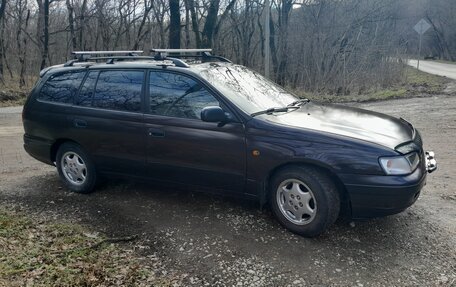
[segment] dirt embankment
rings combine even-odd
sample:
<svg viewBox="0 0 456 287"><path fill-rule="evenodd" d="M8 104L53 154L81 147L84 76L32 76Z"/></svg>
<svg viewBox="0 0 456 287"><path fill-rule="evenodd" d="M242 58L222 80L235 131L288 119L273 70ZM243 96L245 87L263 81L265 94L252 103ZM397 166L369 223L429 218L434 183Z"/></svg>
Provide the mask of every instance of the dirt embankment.
<svg viewBox="0 0 456 287"><path fill-rule="evenodd" d="M11 106L21 105L24 103L29 91L28 89L19 89L5 88L0 86L0 107Z"/></svg>

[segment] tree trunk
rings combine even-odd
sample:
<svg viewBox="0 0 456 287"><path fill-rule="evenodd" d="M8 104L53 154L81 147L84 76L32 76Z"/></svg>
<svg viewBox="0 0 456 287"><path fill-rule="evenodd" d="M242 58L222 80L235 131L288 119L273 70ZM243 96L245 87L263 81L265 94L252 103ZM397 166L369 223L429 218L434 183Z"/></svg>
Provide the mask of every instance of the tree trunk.
<svg viewBox="0 0 456 287"><path fill-rule="evenodd" d="M276 68L278 65L278 57L277 50L275 42L276 31L272 15L272 11L270 11L269 23L270 33L269 41L270 53L272 57L273 71L276 72L275 66Z"/></svg>
<svg viewBox="0 0 456 287"><path fill-rule="evenodd" d="M282 6L279 15L279 44L278 42L279 48L279 61L277 69L277 81L279 85L284 85L286 80L286 71L288 59L288 32L289 14L292 8L293 4L293 0L286 0L282 2Z"/></svg>
<svg viewBox="0 0 456 287"><path fill-rule="evenodd" d="M144 6L144 13L142 19L142 20L138 29L137 35L135 39L135 42L133 46L133 50L137 50L139 49L139 45L140 43L147 33L147 31L145 32L143 32L144 27L148 18L148 16L153 6L153 1L150 2L150 6L147 5L147 1L145 1Z"/></svg>
<svg viewBox="0 0 456 287"><path fill-rule="evenodd" d="M79 50L85 50L84 38L85 18L85 14L87 7L87 0L84 0L81 6L81 11L79 17L79 23L78 27L79 31L78 44Z"/></svg>
<svg viewBox="0 0 456 287"><path fill-rule="evenodd" d="M39 41L40 45L41 59L40 70L45 69L47 61L49 52L49 14L50 4L51 0L37 0L38 8L38 17L37 34Z"/></svg>
<svg viewBox="0 0 456 287"><path fill-rule="evenodd" d="M3 41L4 37L4 17L6 9L6 0L1 0L0 3L0 82L3 83L4 83L4 74L3 61L4 55L3 51L4 45Z"/></svg>
<svg viewBox="0 0 456 287"><path fill-rule="evenodd" d="M213 37L215 29L217 22L217 16L219 9L220 0L212 0L214 1L210 1L210 3L207 15L205 24L203 30L202 45L203 43L204 48L211 48L213 45Z"/></svg>
<svg viewBox="0 0 456 287"><path fill-rule="evenodd" d="M22 36L20 32L19 31L21 31L21 27L19 27L18 31L18 47L20 66L20 72L19 83L20 87L24 87L26 84L25 80L26 64L27 41L27 37ZM27 10L27 14L25 20L24 31L27 31L29 23L30 17L30 10ZM19 48L21 41L23 45L23 49ZM21 20L22 22L22 18L21 16ZM24 8L26 7L25 5Z"/></svg>
<svg viewBox="0 0 456 287"><path fill-rule="evenodd" d="M179 0L169 0L170 16L169 37L169 47L173 49L179 49L180 47L180 10Z"/></svg>
<svg viewBox="0 0 456 287"><path fill-rule="evenodd" d="M75 32L74 10L74 8L71 2L73 2L70 0L66 0L66 5L68 12L68 19L70 34L72 50L76 50L77 46L77 42Z"/></svg>
<svg viewBox="0 0 456 287"><path fill-rule="evenodd" d="M188 3L188 0L184 0L185 8L185 47L188 48L190 47L190 27L189 29L190 23L190 11Z"/></svg>
<svg viewBox="0 0 456 287"><path fill-rule="evenodd" d="M215 38L218 33L220 29L222 24L227 17L230 12L233 8L236 2L236 0L231 0L227 6L225 10L221 15L216 23L215 27L213 31L212 38Z"/></svg>
<svg viewBox="0 0 456 287"><path fill-rule="evenodd" d="M201 37L199 29L197 16L194 3L194 0L186 0L188 7L190 11L192 24L192 29L195 35L195 40L197 49L202 47L201 41Z"/></svg>

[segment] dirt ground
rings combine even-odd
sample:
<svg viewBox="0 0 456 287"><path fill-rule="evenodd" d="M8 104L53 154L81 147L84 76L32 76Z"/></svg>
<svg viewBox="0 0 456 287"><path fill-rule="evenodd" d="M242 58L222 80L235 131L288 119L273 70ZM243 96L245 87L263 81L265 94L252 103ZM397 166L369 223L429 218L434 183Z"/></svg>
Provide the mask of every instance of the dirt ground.
<svg viewBox="0 0 456 287"><path fill-rule="evenodd" d="M436 151L439 169L428 177L428 182L416 204L401 214L389 217L351 223L339 220L328 232L315 239L307 239L294 235L280 227L268 210L260 211L257 204L238 199L218 197L187 190L177 190L172 186L163 186L125 181L110 181L93 194L85 195L71 193L64 189L59 181L55 168L40 163L29 157L22 149L21 108L0 108L0 204L28 213L85 225L91 229L112 236L139 235L139 239L131 245L139 256L147 258L147 254L155 254L171 272L183 274L183 285L204 286L456 286L456 159L456 97L436 96L362 104L361 107L402 117L410 121L420 130L425 141L425 148Z"/></svg>

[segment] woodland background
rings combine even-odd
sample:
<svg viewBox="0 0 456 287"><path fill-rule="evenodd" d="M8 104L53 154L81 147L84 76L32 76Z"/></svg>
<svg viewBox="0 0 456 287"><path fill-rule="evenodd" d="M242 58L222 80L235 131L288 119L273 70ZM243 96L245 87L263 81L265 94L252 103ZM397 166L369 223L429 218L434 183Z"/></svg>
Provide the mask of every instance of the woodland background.
<svg viewBox="0 0 456 287"><path fill-rule="evenodd" d="M388 87L403 78L405 66L402 59L417 58L419 37L412 27L423 17L433 26L423 37L423 56L433 56L439 59L450 61L456 60L456 0L303 0L299 1L257 0L26 0L0 0L0 86L8 82L15 82L21 87L30 87L36 79L40 69L69 60L73 50L103 50L138 49L147 51L151 48L213 48L215 54L224 56L235 62L263 72L265 45L269 45L271 52L271 79L288 87L317 93L322 92L338 94L361 93L366 89ZM265 17L268 10L270 15L269 27L270 33L269 41L264 41Z"/></svg>

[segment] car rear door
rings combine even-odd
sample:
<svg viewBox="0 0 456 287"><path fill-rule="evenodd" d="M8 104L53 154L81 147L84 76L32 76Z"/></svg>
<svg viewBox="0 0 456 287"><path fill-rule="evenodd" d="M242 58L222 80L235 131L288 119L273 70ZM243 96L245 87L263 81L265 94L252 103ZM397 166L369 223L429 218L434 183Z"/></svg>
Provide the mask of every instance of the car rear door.
<svg viewBox="0 0 456 287"><path fill-rule="evenodd" d="M239 122L234 122L223 125L205 122L200 119L200 111L207 106L217 106L222 104L214 94L197 79L181 74L168 71L153 70L149 72L148 86L149 110L145 115L145 122L147 133L146 146L148 171L151 177L165 181L210 187L220 190L225 190L233 192L243 192L244 187L246 163L244 125Z"/></svg>
<svg viewBox="0 0 456 287"><path fill-rule="evenodd" d="M119 173L125 173L137 175L143 175L145 162L145 139L143 117L144 84L145 70L126 70L92 70L88 72L73 106L67 117L70 122L70 134L72 139L79 143L90 153L99 169L104 172Z"/></svg>

